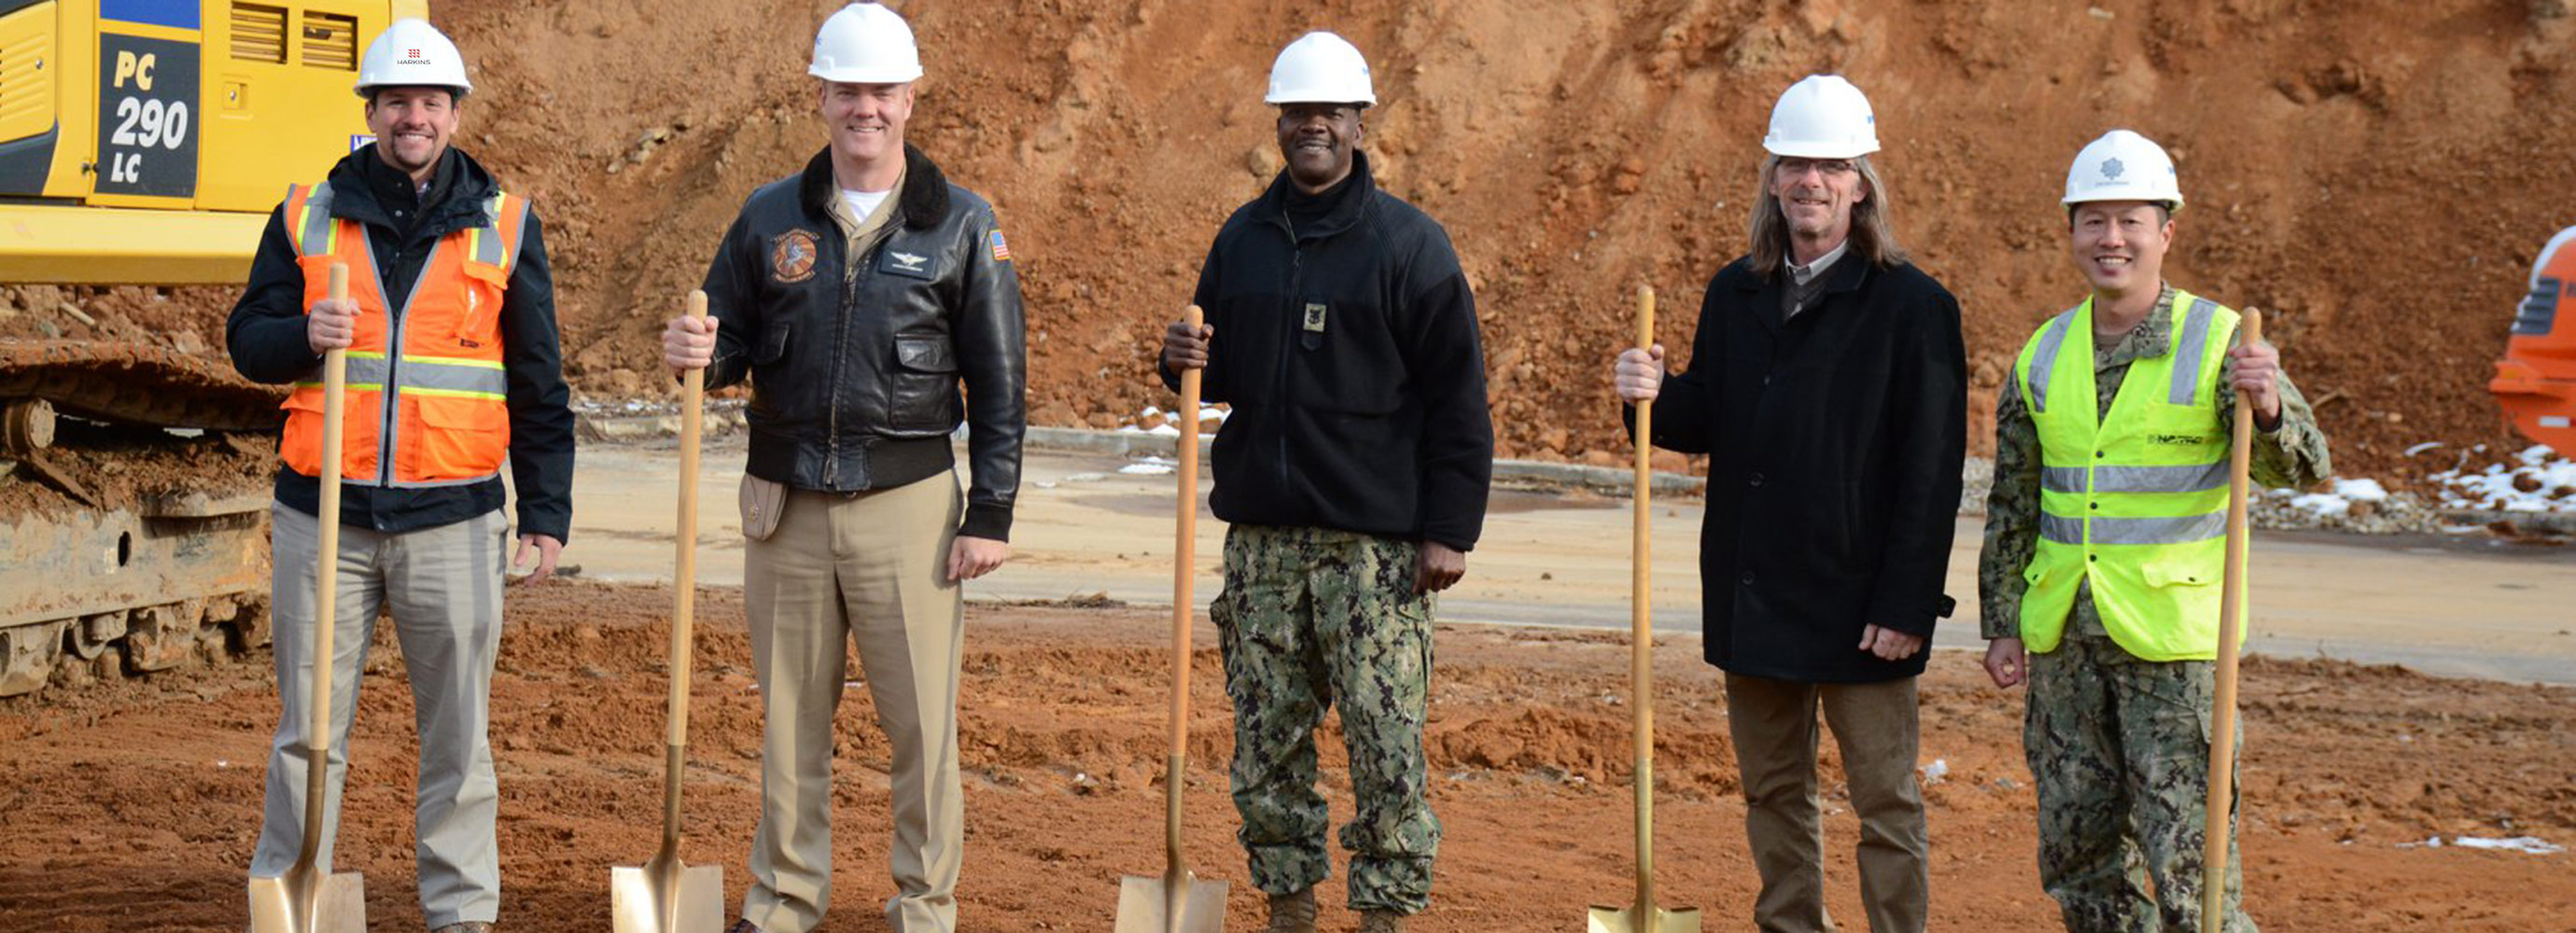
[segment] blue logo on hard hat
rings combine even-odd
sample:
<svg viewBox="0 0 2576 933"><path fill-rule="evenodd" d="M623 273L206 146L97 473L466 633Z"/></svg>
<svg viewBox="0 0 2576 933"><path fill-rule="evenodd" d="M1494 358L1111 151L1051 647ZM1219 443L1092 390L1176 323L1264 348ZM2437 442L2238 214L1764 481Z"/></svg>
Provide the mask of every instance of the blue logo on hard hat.
<svg viewBox="0 0 2576 933"><path fill-rule="evenodd" d="M2124 172L2124 165L2116 158L2106 159L2101 168L2101 173L2105 179L2117 180Z"/></svg>

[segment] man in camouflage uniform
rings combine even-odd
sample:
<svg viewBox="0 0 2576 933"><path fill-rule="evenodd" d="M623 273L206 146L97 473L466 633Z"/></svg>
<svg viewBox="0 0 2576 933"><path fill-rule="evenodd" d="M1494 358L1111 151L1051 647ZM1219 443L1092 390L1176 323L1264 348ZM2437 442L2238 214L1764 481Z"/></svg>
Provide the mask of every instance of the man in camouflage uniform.
<svg viewBox="0 0 2576 933"><path fill-rule="evenodd" d="M1988 672L1998 686L2030 683L2024 742L2039 801L2040 877L2069 931L2198 931L2199 926L2219 578L2222 569L2227 448L2238 393L2253 401L2257 430L2249 466L2253 481L2275 487L2312 485L2331 471L2326 440L2270 345L2231 345L2235 314L2164 283L2160 272L2181 200L2169 157L2143 136L2116 130L2079 154L2066 194L2074 258L2094 286L2088 302L2040 327L1997 402L1997 458L1979 574ZM2162 418L2179 427L2144 432L2145 445L2191 446L2213 460L2197 466L2067 466L2120 462L2142 432L2120 422ZM2088 416L2099 426L2095 450L2053 448L2040 419ZM2239 905L2241 877L2231 834L2225 929L2254 931ZM2169 511L2158 517L2108 518L2133 503L2160 503ZM2115 569L2153 551L2144 575L2126 578ZM2079 403L2050 416L2046 399L2070 395ZM2083 398L2079 376L2088 350L2093 393ZM2188 528L2159 541L2141 530ZM2071 603L2044 593L2072 589Z"/></svg>
<svg viewBox="0 0 2576 933"><path fill-rule="evenodd" d="M1270 932L1313 933L1318 915L1313 887L1330 873L1313 732L1338 702L1358 811L1339 836L1351 859L1347 901L1369 933L1390 933L1427 905L1440 824L1427 805L1424 748L1434 594L1457 581L1480 530L1491 471L1492 440L1473 299L1444 231L1422 212L1375 187L1364 153L1362 109L1376 102L1360 52L1338 36L1314 32L1287 47L1274 68L1268 101L1281 107L1276 135L1287 165L1265 194L1238 210L1218 233L1195 291L1206 325L1174 321L1164 337L1159 371L1172 384L1184 368L1204 368L1204 399L1234 406L1213 447L1211 508L1230 525L1224 550L1225 586L1213 604L1236 721L1231 783L1254 886L1269 894Z"/></svg>

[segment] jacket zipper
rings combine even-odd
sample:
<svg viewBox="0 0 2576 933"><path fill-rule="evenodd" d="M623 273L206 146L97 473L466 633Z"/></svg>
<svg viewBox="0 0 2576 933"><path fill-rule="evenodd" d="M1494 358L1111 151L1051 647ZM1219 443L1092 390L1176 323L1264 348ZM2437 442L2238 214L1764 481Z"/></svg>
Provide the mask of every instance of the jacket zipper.
<svg viewBox="0 0 2576 933"><path fill-rule="evenodd" d="M1289 239L1291 247L1291 263L1283 322L1286 332L1277 383L1279 403L1283 411L1292 404L1290 375L1297 357L1296 351L1302 314L1302 244L1295 232L1292 221L1283 211L1280 222ZM1274 488L1285 490L1289 488L1290 471L1288 457L1287 432L1284 423L1277 432L1274 465L1276 474Z"/></svg>
<svg viewBox="0 0 2576 933"><path fill-rule="evenodd" d="M837 316L832 379L829 392L824 479L826 488L837 486L838 454L841 436L838 425L842 406L841 387L846 384L843 371L846 363L851 319L856 303L856 285L862 257L848 254L845 238L845 260L842 296Z"/></svg>
<svg viewBox="0 0 2576 933"><path fill-rule="evenodd" d="M395 446L399 430L398 415L400 375L409 292L397 299L392 292L383 264L378 261L378 290L388 309L388 335L384 351L387 363L383 384L379 390L382 400L382 413L379 428L379 457L374 485L391 488L393 478ZM394 274L399 274L403 243L397 242L394 254ZM426 260L414 278L414 289L418 284L417 279L428 272Z"/></svg>

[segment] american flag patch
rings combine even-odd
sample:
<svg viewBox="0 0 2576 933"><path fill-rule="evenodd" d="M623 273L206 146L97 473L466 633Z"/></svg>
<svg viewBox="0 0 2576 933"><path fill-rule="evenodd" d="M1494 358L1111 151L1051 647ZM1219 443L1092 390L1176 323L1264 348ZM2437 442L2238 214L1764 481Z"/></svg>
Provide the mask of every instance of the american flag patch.
<svg viewBox="0 0 2576 933"><path fill-rule="evenodd" d="M992 257L996 262L1005 262L1010 261L1011 257L1010 251L1003 233L997 229L990 234L990 245Z"/></svg>

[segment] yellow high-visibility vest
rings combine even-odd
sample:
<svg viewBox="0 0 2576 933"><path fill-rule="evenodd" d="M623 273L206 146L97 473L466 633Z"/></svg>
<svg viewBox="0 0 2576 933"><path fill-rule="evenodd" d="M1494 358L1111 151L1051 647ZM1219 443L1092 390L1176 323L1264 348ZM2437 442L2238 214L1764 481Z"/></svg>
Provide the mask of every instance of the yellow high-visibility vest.
<svg viewBox="0 0 2576 933"><path fill-rule="evenodd" d="M2172 343L2167 354L2133 361L2104 419L2098 406L2091 299L2049 321L2028 342L2015 363L2015 386L2034 421L2043 453L2040 533L2020 611L2021 637L2030 651L2048 652L2060 643L2080 584L2089 581L2092 599L2110 636L2130 654L2151 661L2210 659L2216 657L2229 485L2229 436L2215 410L2217 385L2240 317L2235 311L2179 291L2170 306Z"/></svg>

